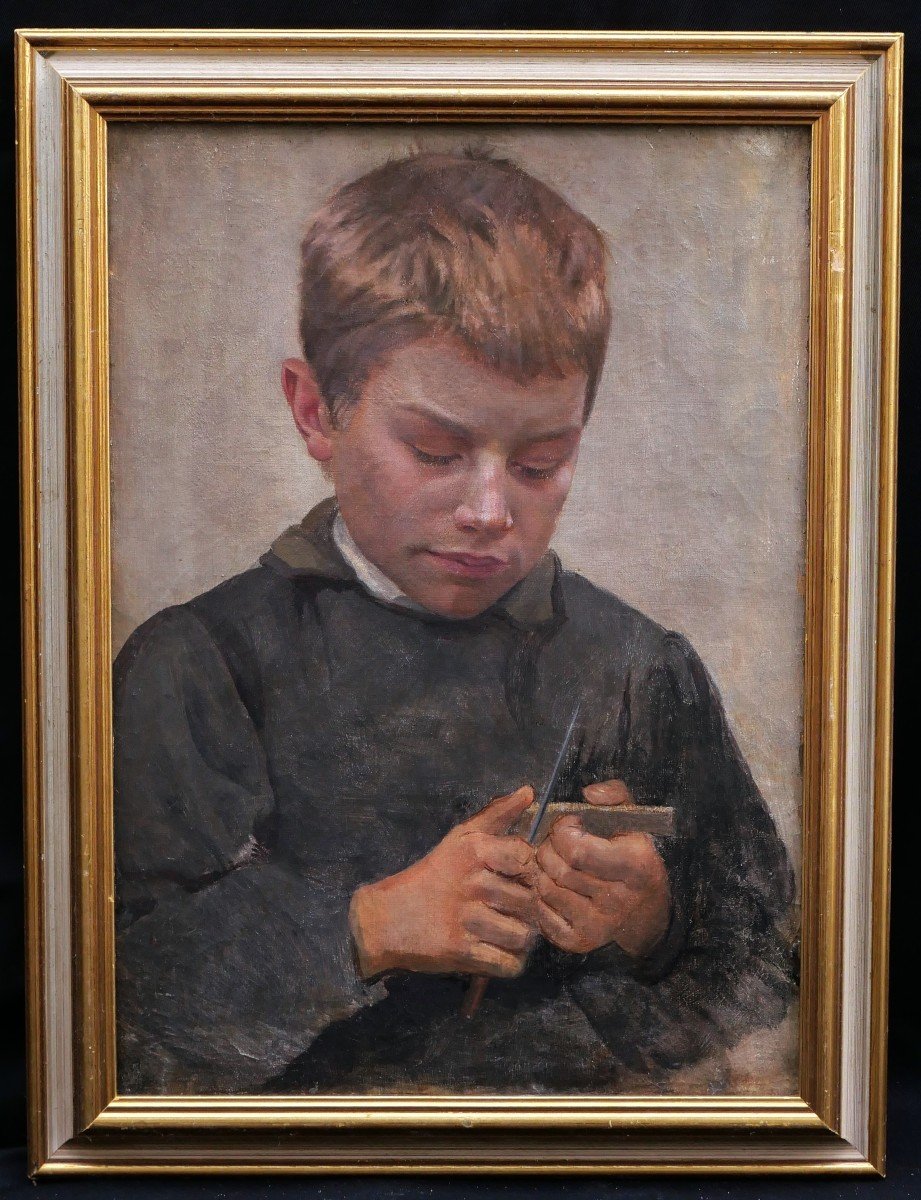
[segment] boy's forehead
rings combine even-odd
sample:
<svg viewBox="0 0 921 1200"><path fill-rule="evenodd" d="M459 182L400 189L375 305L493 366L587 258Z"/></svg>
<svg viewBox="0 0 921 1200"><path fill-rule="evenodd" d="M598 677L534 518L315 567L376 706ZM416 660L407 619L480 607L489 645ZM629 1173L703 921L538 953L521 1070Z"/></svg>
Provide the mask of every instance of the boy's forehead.
<svg viewBox="0 0 921 1200"><path fill-rule="evenodd" d="M398 349L372 370L361 396L372 405L381 405L392 411L457 426L457 432L481 430L488 426L513 427L524 435L572 432L581 429L588 378L581 371L562 377L546 375L522 382L477 359L453 339L420 339Z"/></svg>

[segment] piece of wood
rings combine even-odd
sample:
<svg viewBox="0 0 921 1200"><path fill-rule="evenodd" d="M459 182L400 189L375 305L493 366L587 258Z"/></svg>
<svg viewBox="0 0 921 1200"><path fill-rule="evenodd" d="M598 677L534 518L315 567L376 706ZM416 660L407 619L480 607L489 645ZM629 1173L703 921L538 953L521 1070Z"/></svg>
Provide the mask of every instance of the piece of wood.
<svg viewBox="0 0 921 1200"><path fill-rule="evenodd" d="M534 844L539 845L546 837L557 818L566 815L577 815L587 831L597 836L610 837L626 833L642 832L657 836L672 836L675 832L675 815L672 807L639 805L598 806L583 802L551 802L534 838ZM521 836L525 835L536 813L536 805L532 805L522 813L510 831Z"/></svg>

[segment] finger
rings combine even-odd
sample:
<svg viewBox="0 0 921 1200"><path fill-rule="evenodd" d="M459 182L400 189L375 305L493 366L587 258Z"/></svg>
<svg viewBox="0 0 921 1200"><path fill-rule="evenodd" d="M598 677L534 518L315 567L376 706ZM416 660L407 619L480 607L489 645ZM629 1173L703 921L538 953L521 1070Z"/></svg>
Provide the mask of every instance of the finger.
<svg viewBox="0 0 921 1200"><path fill-rule="evenodd" d="M463 823L466 829L480 831L497 835L505 834L515 820L534 801L534 790L530 785L526 785L509 794L492 799L486 806Z"/></svg>
<svg viewBox="0 0 921 1200"><path fill-rule="evenodd" d="M539 901L553 910L575 928L583 928L595 920L596 914L592 901L581 894L560 886L547 873L541 873L535 886L539 896Z"/></svg>
<svg viewBox="0 0 921 1200"><path fill-rule="evenodd" d="M545 841L537 853L536 859L541 872L549 875L552 880L560 886L581 894L591 899L595 898L604 883L594 877L571 866L562 858L549 841Z"/></svg>
<svg viewBox="0 0 921 1200"><path fill-rule="evenodd" d="M603 881L633 883L643 880L647 877L658 855L651 838L645 834L625 834L606 839L584 832L565 828L551 835L551 845L566 863L577 870L594 876Z"/></svg>
<svg viewBox="0 0 921 1200"><path fill-rule="evenodd" d="M521 973L526 962L526 955L513 953L482 941L475 941L471 947L467 969L472 973L504 978L513 978Z"/></svg>
<svg viewBox="0 0 921 1200"><path fill-rule="evenodd" d="M558 947L569 952L576 952L579 948L579 940L578 935L572 926L560 915L543 902L539 900L538 907L538 922L539 928L544 937Z"/></svg>
<svg viewBox="0 0 921 1200"><path fill-rule="evenodd" d="M475 885L474 892L476 897L497 911L512 916L516 916L532 925L534 919L535 893L531 887L507 878L487 869L482 872Z"/></svg>
<svg viewBox="0 0 921 1200"><path fill-rule="evenodd" d="M478 940L508 951L519 953L524 952L533 942L533 930L528 924L518 919L503 914L483 904L473 904L465 916L465 928Z"/></svg>
<svg viewBox="0 0 921 1200"><path fill-rule="evenodd" d="M524 881L531 881L534 873L534 850L524 839L509 836L503 837L487 835L479 839L476 846L476 855L478 863L495 872Z"/></svg>
<svg viewBox="0 0 921 1200"><path fill-rule="evenodd" d="M550 841L553 848L566 864L575 870L595 876L602 880L624 879L624 864L615 846L616 839L606 839L589 834L582 829L569 826L560 826L553 831Z"/></svg>
<svg viewBox="0 0 921 1200"><path fill-rule="evenodd" d="M605 806L633 805L634 801L626 784L620 780L613 779L590 784L581 790L585 800L594 805Z"/></svg>
<svg viewBox="0 0 921 1200"><path fill-rule="evenodd" d="M553 819L540 845L547 845L549 842L554 831L561 832L565 830L570 830L576 833L585 831L580 817L575 814L566 814Z"/></svg>
<svg viewBox="0 0 921 1200"><path fill-rule="evenodd" d="M569 813L556 818L551 826L551 831L555 829L569 829L577 831L581 831L583 827L580 817L574 813Z"/></svg>

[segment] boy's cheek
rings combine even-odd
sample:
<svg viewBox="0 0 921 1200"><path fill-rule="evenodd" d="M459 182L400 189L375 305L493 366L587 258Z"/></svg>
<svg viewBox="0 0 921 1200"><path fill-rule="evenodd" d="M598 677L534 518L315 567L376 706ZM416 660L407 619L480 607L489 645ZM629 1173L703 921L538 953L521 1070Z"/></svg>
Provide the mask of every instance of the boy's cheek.
<svg viewBox="0 0 921 1200"><path fill-rule="evenodd" d="M529 543L544 542L548 544L555 531L568 495L568 487L543 490L540 494L532 494L519 498L513 509L514 523L520 534L527 537Z"/></svg>
<svg viewBox="0 0 921 1200"><path fill-rule="evenodd" d="M335 477L336 492L347 523L351 514L376 523L383 521L405 522L418 507L418 501L424 497L424 482L411 467L397 466L381 454L342 463Z"/></svg>

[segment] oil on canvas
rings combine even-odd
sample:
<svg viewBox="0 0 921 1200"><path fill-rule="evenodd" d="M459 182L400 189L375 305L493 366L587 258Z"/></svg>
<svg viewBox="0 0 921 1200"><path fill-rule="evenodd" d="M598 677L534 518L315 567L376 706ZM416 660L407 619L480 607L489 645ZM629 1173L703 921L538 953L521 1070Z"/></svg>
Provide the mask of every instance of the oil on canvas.
<svg viewBox="0 0 921 1200"><path fill-rule="evenodd" d="M118 1069L121 1093L792 1093L796 1081L808 312L808 133L796 128L518 127L134 126L110 131L113 582Z"/></svg>

